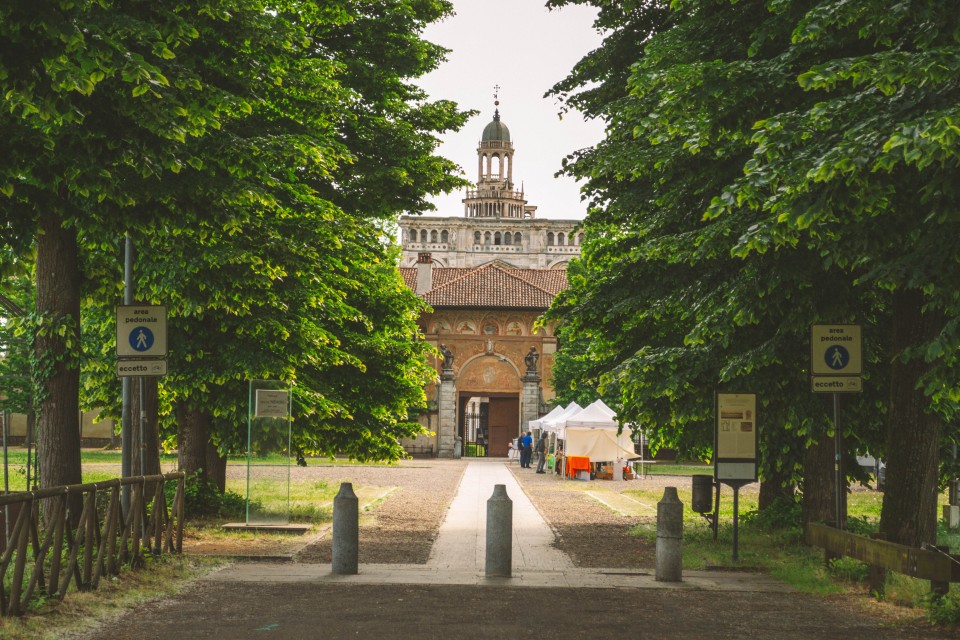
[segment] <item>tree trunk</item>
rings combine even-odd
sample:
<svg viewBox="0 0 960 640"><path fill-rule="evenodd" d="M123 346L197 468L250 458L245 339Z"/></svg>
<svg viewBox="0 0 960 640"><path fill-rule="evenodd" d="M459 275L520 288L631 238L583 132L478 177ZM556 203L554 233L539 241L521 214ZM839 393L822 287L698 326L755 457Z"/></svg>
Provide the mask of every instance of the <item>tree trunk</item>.
<svg viewBox="0 0 960 640"><path fill-rule="evenodd" d="M80 295L80 274L76 231L72 228L65 228L59 215L45 212L40 216L36 252L36 273L37 311L45 316L47 330L36 336L35 352L42 365L38 374L43 382L42 396L37 407L37 440L40 469L40 486L44 488L81 482L79 411ZM73 519L79 518L81 505L80 495L76 493L69 503Z"/></svg>
<svg viewBox="0 0 960 640"><path fill-rule="evenodd" d="M148 377L144 379L143 388L145 392L143 400L141 399L139 382L135 380L133 387L131 412L133 417L133 449L132 462L134 475L155 475L160 473L159 449L158 408L158 377ZM146 421L143 427L143 434L146 447L141 447L141 422L142 410L145 410ZM141 451L145 452L144 464L141 469Z"/></svg>
<svg viewBox="0 0 960 640"><path fill-rule="evenodd" d="M221 455L216 446L212 442L208 441L206 454L207 476L208 481L218 488L220 493L225 493L226 471L226 465L227 461L226 456Z"/></svg>
<svg viewBox="0 0 960 640"><path fill-rule="evenodd" d="M795 488L791 482L788 475L771 469L771 477L765 478L761 481L758 503L758 509L763 510L778 502L793 502L795 499Z"/></svg>
<svg viewBox="0 0 960 640"><path fill-rule="evenodd" d="M921 292L909 290L895 293L893 301L893 361L891 373L891 399L887 438L886 487L882 503L880 529L889 541L914 547L926 542L935 544L939 448L942 426L940 418L928 412L929 402L922 390L917 388L919 379L932 366L917 357L903 363L899 356L906 347L931 339L943 325L941 314L921 312L924 301Z"/></svg>
<svg viewBox="0 0 960 640"><path fill-rule="evenodd" d="M802 520L804 527L811 522L833 522L835 518L835 486L833 462L834 458L834 440L824 435L819 442L813 444L805 451L804 464L803 497L802 506Z"/></svg>
<svg viewBox="0 0 960 640"><path fill-rule="evenodd" d="M178 452L179 470L189 474L199 472L199 479L208 480L206 460L207 443L209 439L209 431L210 417L205 412L193 409L182 403L178 403L175 410L178 427Z"/></svg>

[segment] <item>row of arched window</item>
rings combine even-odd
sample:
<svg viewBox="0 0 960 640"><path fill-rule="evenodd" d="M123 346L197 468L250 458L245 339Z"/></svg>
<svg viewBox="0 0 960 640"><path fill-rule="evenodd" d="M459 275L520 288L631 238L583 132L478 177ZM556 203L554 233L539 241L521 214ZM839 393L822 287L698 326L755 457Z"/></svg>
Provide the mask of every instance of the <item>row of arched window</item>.
<svg viewBox="0 0 960 640"><path fill-rule="evenodd" d="M474 231L474 245L522 245L522 234L518 232L488 232ZM408 238L411 243L433 244L449 242L449 231L443 230L410 229ZM579 246L583 240L583 234L571 234L548 232L546 238L546 246Z"/></svg>
<svg viewBox="0 0 960 640"><path fill-rule="evenodd" d="M497 231L493 232L488 231L482 234L479 230L474 232L474 244L478 245L482 244L487 245L520 245L522 242L522 237L520 232L513 232L515 233Z"/></svg>
<svg viewBox="0 0 960 640"><path fill-rule="evenodd" d="M562 232L555 233L551 232L547 232L547 246L562 246L566 245L573 246L582 244L583 238L583 234L581 233L576 236L572 234L566 235Z"/></svg>
<svg viewBox="0 0 960 640"><path fill-rule="evenodd" d="M441 231L435 230L430 231L411 229L409 233L409 239L411 243L447 243L449 239L449 233L446 229Z"/></svg>

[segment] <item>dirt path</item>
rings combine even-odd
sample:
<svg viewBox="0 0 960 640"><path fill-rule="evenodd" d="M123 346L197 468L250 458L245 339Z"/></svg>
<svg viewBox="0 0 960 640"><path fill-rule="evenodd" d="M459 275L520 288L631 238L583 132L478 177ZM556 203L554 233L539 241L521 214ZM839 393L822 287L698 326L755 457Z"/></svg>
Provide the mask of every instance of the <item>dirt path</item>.
<svg viewBox="0 0 960 640"><path fill-rule="evenodd" d="M397 638L427 640L455 636L474 638L568 638L637 636L671 640L702 638L751 638L857 640L956 638L957 631L929 628L911 616L903 626L890 614L872 615L867 601L850 596L821 598L801 594L687 591L648 589L583 589L498 586L296 583L246 583L201 581L176 598L148 603L84 638L91 640L121 640L147 637L202 638ZM387 498L362 516L360 532L361 573L363 563L425 564L432 543L464 469L465 461L413 460L395 467L311 467L301 472L329 482L351 481L360 486L396 487ZM644 515L621 515L587 494L586 490L605 491L623 483L580 483L524 472L515 465L510 467L530 499L559 535L557 547L569 555L577 567L637 568L654 566L654 545L626 534ZM330 541L325 537L302 550L296 561L309 563L330 562ZM676 484L677 478L648 478L644 486Z"/></svg>

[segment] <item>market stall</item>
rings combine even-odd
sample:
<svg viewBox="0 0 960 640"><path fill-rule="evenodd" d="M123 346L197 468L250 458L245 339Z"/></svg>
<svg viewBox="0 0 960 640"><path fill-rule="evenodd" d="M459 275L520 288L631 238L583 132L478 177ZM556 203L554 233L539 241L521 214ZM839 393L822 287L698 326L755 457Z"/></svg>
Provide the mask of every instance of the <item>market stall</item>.
<svg viewBox="0 0 960 640"><path fill-rule="evenodd" d="M596 472L596 467L602 465L609 470L610 478L621 479L627 461L636 457L632 439L632 430L629 426L619 427L615 414L602 400L597 400L586 408L557 421L556 426L558 436L562 441L564 454L570 458L587 459Z"/></svg>
<svg viewBox="0 0 960 640"><path fill-rule="evenodd" d="M549 468L557 474L564 473L565 469L565 455L562 438L558 431L561 425L566 418L582 411L582 407L575 402L573 402L565 408L558 407L539 420L539 428L549 433L549 453L548 460ZM530 421L532 425L536 421Z"/></svg>

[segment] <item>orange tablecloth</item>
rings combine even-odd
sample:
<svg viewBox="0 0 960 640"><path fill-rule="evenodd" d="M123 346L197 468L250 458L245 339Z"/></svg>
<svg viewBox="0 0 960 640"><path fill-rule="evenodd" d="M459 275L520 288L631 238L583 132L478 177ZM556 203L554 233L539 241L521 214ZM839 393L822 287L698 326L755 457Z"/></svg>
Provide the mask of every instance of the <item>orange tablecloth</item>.
<svg viewBox="0 0 960 640"><path fill-rule="evenodd" d="M588 472L590 471L590 461L589 457L583 456L568 456L565 458L566 462L566 477L573 477L577 471L584 470Z"/></svg>

